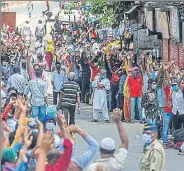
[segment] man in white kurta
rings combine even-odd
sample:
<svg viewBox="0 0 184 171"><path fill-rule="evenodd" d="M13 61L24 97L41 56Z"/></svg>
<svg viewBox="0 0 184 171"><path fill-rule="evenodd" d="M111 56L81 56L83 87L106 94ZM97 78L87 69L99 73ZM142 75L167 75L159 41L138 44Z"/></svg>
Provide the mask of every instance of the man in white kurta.
<svg viewBox="0 0 184 171"><path fill-rule="evenodd" d="M93 120L90 122L98 122L98 117L99 113L102 113L104 119L106 123L110 123L109 119L107 103L107 91L110 90L110 83L109 79L106 78L106 71L101 69L100 76L96 76L94 81L93 81L92 85L94 89L93 106Z"/></svg>

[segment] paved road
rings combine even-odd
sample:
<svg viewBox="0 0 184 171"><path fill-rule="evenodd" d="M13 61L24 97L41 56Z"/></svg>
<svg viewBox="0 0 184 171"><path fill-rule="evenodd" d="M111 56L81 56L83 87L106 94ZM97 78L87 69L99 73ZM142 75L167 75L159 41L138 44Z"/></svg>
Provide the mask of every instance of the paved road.
<svg viewBox="0 0 184 171"><path fill-rule="evenodd" d="M81 107L81 112L80 114L76 114L76 124L82 128L91 135L92 135L99 143L102 138L107 137L112 137L116 142L117 148L119 147L120 141L117 130L114 123L111 122L110 124L104 123L102 119L99 123L91 123L90 121L92 118L92 108L91 106L82 104ZM143 129L143 125L137 123L135 124L127 124L125 123L124 125L127 131L130 145L129 146L129 153L127 161L125 162L125 166L124 170L127 171L138 171L139 169L139 162L143 154L142 151L143 144L140 138L136 140L135 136L138 135L141 137L141 134ZM178 152L175 150L169 149L167 150L166 151L166 171L183 171L183 167L182 165L184 158L183 156L178 156ZM77 136L76 156L81 154L87 147L86 143L81 138ZM49 85L48 94L49 92L49 103L52 104L52 93L51 78L51 74L49 73L48 83ZM42 3L43 6L44 4L42 1L39 6L40 7L35 7L35 9L39 9L38 11L38 16L45 7L44 5L41 10L40 8ZM16 7L16 11L20 9L20 13L22 13L26 12L25 9L21 9L23 7ZM92 161L99 158L100 156L99 151L95 156ZM36 24L34 20L31 20L31 24L34 28Z"/></svg>
<svg viewBox="0 0 184 171"><path fill-rule="evenodd" d="M27 20L28 18L28 12L26 6L28 4L24 4L22 5L11 7L10 7L12 11L16 12L17 14L17 25L21 24L22 21L19 19L22 18L23 18ZM34 6L33 10L32 15L33 18L37 16L39 16L43 13L41 12L44 11L48 8L46 8L46 4L45 1L39 1L41 2L37 1L39 2L33 2L33 6ZM59 7L59 2L50 2L50 8L51 10Z"/></svg>

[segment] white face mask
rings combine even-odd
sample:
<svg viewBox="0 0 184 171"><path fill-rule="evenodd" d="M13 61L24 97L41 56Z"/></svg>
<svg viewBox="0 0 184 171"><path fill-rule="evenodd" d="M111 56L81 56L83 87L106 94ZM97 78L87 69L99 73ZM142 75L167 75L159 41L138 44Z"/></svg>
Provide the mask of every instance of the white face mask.
<svg viewBox="0 0 184 171"><path fill-rule="evenodd" d="M13 118L10 119L7 119L6 124L7 122L7 126L13 131L16 131L16 127L18 122L16 122L18 121Z"/></svg>
<svg viewBox="0 0 184 171"><path fill-rule="evenodd" d="M152 84L152 89L154 89L155 90L157 86L157 84Z"/></svg>
<svg viewBox="0 0 184 171"><path fill-rule="evenodd" d="M53 131L55 126L54 127L54 123L46 123L45 128L47 129L45 130L52 131Z"/></svg>
<svg viewBox="0 0 184 171"><path fill-rule="evenodd" d="M143 134L142 137L142 139L145 144L149 144L153 141L152 136L147 134Z"/></svg>
<svg viewBox="0 0 184 171"><path fill-rule="evenodd" d="M4 65L2 66L7 66L9 64L6 62L1 63Z"/></svg>

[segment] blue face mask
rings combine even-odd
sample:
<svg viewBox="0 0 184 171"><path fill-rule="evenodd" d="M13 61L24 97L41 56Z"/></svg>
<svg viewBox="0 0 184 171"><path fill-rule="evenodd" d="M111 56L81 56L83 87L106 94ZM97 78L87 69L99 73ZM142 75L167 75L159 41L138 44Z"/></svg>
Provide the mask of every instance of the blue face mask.
<svg viewBox="0 0 184 171"><path fill-rule="evenodd" d="M54 123L46 123L45 128L47 129L45 130L52 131L53 131L55 126Z"/></svg>
<svg viewBox="0 0 184 171"><path fill-rule="evenodd" d="M156 73L154 72L152 72L150 76L150 79L156 79Z"/></svg>
<svg viewBox="0 0 184 171"><path fill-rule="evenodd" d="M177 91L179 89L178 85L174 85L176 86L172 86L172 91Z"/></svg>
<svg viewBox="0 0 184 171"><path fill-rule="evenodd" d="M101 75L100 78L103 79L105 78L105 75Z"/></svg>

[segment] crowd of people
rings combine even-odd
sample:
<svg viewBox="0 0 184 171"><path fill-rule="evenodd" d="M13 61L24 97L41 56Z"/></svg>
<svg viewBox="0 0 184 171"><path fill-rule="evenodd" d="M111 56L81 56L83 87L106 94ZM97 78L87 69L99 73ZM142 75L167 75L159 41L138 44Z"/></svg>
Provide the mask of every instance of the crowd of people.
<svg viewBox="0 0 184 171"><path fill-rule="evenodd" d="M101 28L100 24L88 23L88 18L81 16L81 21L67 25L62 24L58 19L51 28L50 34L48 31L46 18L44 12L42 17L39 21L34 33L28 20L20 30L9 26L4 26L2 32L1 48L2 56L2 70L1 93L2 115L1 115L3 127L2 170L22 170L20 171L33 170L39 171L46 170L76 171L85 169L99 148L98 142L84 130L75 125L75 119L76 109L80 114L80 107L81 103L91 104L93 109L91 122L99 122L99 114L102 114L105 123L110 123L110 113L118 129L121 142L119 149L115 152L116 146L114 140L108 137L103 139L100 144L100 150L101 158L88 166L88 171L113 171L122 169L128 153L128 137L123 126L123 121L132 124L139 120L144 126L143 134L142 138L144 142L144 156L140 162L140 171L164 171L165 167L165 152L163 148L176 147L182 151L184 139L184 133L183 129L184 123L184 70L179 68L173 60L168 63L156 58L150 53L141 52L137 58L130 46L133 37L133 33L128 24L113 35L109 34L102 36ZM89 146L88 150L79 156L75 156L76 139L75 134L80 135ZM52 74L51 83L53 90L53 103L49 105L48 98L48 73ZM163 139L163 146L159 143L158 138ZM35 33L36 42L32 41L33 34ZM56 129L56 124L60 127L60 133Z"/></svg>

